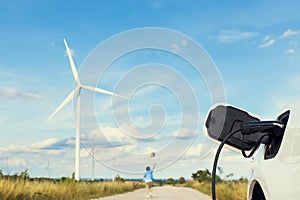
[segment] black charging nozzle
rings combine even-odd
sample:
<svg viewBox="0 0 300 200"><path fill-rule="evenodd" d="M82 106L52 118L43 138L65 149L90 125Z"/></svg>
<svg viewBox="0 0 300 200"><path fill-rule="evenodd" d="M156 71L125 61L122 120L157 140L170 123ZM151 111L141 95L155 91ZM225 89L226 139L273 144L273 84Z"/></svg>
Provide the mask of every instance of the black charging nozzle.
<svg viewBox="0 0 300 200"><path fill-rule="evenodd" d="M244 137L245 142L254 142L258 141L258 138L265 137L259 142L265 144L269 144L271 138L281 136L284 132L285 128L285 124L283 122L279 121L246 121L241 124L241 133Z"/></svg>

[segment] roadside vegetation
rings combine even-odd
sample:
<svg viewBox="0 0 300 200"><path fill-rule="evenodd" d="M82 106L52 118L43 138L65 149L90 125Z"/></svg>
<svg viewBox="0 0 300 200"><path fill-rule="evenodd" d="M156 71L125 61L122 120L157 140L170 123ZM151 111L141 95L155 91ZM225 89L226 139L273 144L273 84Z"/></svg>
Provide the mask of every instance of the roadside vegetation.
<svg viewBox="0 0 300 200"><path fill-rule="evenodd" d="M216 177L216 192L218 200L247 200L247 188L248 180L242 177L238 180L231 180L234 175L233 173L225 175L223 170L220 166L218 169L218 174ZM191 175L193 180L185 180L183 176L176 180L172 178L168 178L164 183L159 185L170 185L180 187L187 187L195 189L207 195L211 196L211 178L212 180L211 174L208 169L204 170L199 170Z"/></svg>
<svg viewBox="0 0 300 200"><path fill-rule="evenodd" d="M18 174L12 175L3 175L0 170L0 200L12 200L10 199L18 200L47 200L51 199L60 200L77 200L75 199L85 200L118 194L127 192L144 187L143 183L137 182L133 182L121 180L122 181L108 182L99 182L83 181L77 182L71 178L63 177L59 179L37 178L30 178L25 169L19 176Z"/></svg>
<svg viewBox="0 0 300 200"><path fill-rule="evenodd" d="M234 176L234 174L230 174L224 175L224 170L220 167L218 167L218 174L220 174L216 176L216 191L217 199L220 200L246 200L247 198L247 189L248 181L246 178L242 177L238 180L234 180L230 179ZM199 170L196 172L192 174L192 176L193 180L186 181L182 186L187 187L193 188L201 192L210 196L211 196L211 178L212 180L211 174L208 169L204 170Z"/></svg>
<svg viewBox="0 0 300 200"><path fill-rule="evenodd" d="M216 184L216 191L217 199L220 200L246 200L247 198L247 181L224 181ZM183 186L193 188L201 192L210 196L211 196L211 183L209 182L200 182L192 180L186 182Z"/></svg>
<svg viewBox="0 0 300 200"><path fill-rule="evenodd" d="M9 175L3 175L0 169L0 199L3 200L51 200L87 200L124 193L145 187L141 180L139 181L127 181L119 176L115 177L115 182L101 181L75 181L74 178L62 177L58 179L42 178L30 178L27 169L19 174ZM222 168L218 168L218 174L216 179L217 183L216 186L217 200L246 200L247 190L247 179L242 177L238 180L232 180L233 174L224 175ZM157 187L165 185L169 185L179 187L187 187L195 189L207 195L211 196L211 173L207 170L199 170L191 175L193 180L185 180L184 176L177 179L169 178L165 180L156 180L154 186Z"/></svg>

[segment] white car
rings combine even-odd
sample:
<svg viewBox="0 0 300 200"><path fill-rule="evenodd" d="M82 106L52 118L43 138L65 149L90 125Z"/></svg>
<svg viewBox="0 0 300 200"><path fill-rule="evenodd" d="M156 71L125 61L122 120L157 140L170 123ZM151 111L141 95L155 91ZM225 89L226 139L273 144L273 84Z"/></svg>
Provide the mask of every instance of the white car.
<svg viewBox="0 0 300 200"><path fill-rule="evenodd" d="M300 200L300 112L300 108L292 106L288 108L274 120L270 121L262 121L257 117L244 111L229 105L220 104L212 107L209 112L204 126L208 137L213 140L218 141L222 144L235 151L243 152L244 156L252 157L252 165L251 169L247 195L248 200ZM217 160L219 155L216 155L215 164L217 166ZM218 148L221 152L222 147ZM213 200L215 195L213 193Z"/></svg>

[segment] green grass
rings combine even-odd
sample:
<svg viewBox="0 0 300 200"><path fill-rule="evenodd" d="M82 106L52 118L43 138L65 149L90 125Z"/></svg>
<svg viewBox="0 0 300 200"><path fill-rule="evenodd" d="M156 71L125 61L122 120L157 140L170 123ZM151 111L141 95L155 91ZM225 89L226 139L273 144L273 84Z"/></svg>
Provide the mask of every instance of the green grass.
<svg viewBox="0 0 300 200"><path fill-rule="evenodd" d="M217 183L216 188L216 195L218 200L246 200L247 198L247 182L245 181L224 181L220 183ZM210 196L211 196L211 184L210 182L206 182L200 183L197 181L188 181L182 186L193 188L201 192Z"/></svg>
<svg viewBox="0 0 300 200"><path fill-rule="evenodd" d="M144 187L143 183L133 182L97 182L92 183L84 182L74 182L70 181L62 182L40 181L42 182L34 181L14 180L2 179L0 182L0 200L12 200L10 199L18 200L32 200L36 199L41 200L47 200L51 199L60 200L74 200L78 199L82 200L102 197L117 194L124 193L138 189Z"/></svg>

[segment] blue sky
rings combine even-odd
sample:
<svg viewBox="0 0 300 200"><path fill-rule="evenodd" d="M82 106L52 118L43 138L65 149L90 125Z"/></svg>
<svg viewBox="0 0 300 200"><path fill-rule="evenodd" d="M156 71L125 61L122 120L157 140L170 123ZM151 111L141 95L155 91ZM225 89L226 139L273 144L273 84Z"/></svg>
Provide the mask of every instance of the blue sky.
<svg viewBox="0 0 300 200"><path fill-rule="evenodd" d="M243 108L264 118L274 118L291 101L299 96L300 72L300 24L299 3L295 1L185 1L157 0L132 1L90 1L86 2L74 1L70 3L58 1L0 1L0 76L1 80L0 91L0 133L2 138L0 142L0 167L4 172L15 173L28 168L31 176L68 176L73 172L74 152L74 139L75 135L72 102L59 112L51 122L46 122L47 117L72 90L75 84L63 44L63 38L66 38L73 52L73 56L78 69L92 50L100 43L114 35L131 29L147 27L161 27L181 32L202 45L216 65L223 80L227 103ZM111 97L95 95L95 110L100 126L110 140L123 152L148 154L148 152L169 146L170 158L157 157L158 165L174 159L171 165L157 171L157 177L190 177L191 173L199 169L211 168L211 156L201 160L199 155L201 148L205 146L202 128L203 120L211 105L210 99L204 80L196 76L192 70L186 70L187 63L175 56L164 52L147 51L123 56L115 62L98 86L113 91L116 82L125 72L147 63L158 63L174 67L177 71L185 76L195 91L198 99L200 120L197 133L191 131L187 125L180 135L176 135L178 124L180 108L170 93L159 87L150 86L138 91L129 102L133 124L143 127L152 122L148 111L151 106L158 104L164 108L167 114L167 122L171 123L161 133L161 138L153 138L138 140L124 134L114 122L110 110ZM95 177L112 177L115 173L125 177L137 177L141 175L121 172L132 169L133 164L144 170L144 166L154 161L150 159L137 162L132 156L118 154L101 136L93 135L95 130L88 130L82 139L88 150L92 140L98 141L95 145L99 148L95 170ZM220 164L228 174L233 172L238 176L247 176L248 162L244 161L240 155L233 155L225 152ZM81 165L81 177L91 177L91 158L88 151L82 150ZM183 147L193 141L182 158L177 161L172 153L176 148L169 142L179 138ZM158 108L152 110L156 121L163 119L164 113ZM110 165L122 171L113 171L105 165ZM139 130L132 130L132 134L142 134ZM130 123L123 123L122 127L131 127ZM83 120L83 124L88 124L88 120Z"/></svg>

